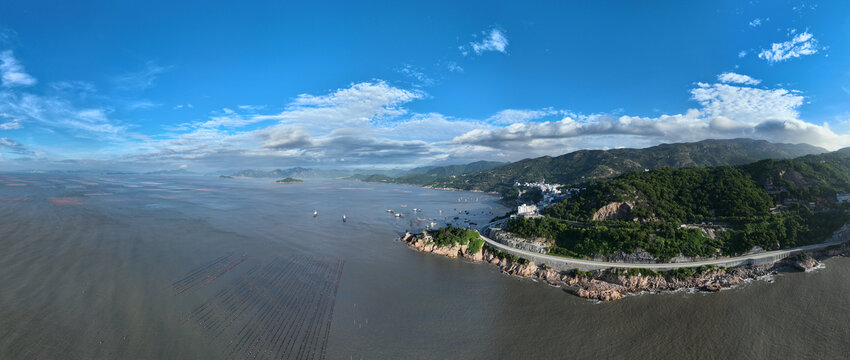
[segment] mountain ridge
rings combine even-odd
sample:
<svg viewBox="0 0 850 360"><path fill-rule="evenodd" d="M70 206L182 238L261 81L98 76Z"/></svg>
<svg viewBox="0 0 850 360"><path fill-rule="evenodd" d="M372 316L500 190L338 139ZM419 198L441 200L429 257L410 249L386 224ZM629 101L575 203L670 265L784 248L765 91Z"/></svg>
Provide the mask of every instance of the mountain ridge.
<svg viewBox="0 0 850 360"><path fill-rule="evenodd" d="M434 187L503 192L517 182L531 182L544 180L550 183L575 184L601 178L609 178L628 172L669 167L677 168L694 166L698 167L745 164L770 158L795 158L807 155L827 153L826 149L806 144L794 144L772 143L764 140L742 139L719 140L712 139L689 143L662 144L642 149L581 150L554 157L548 156L525 159L492 169L441 178L427 185Z"/></svg>

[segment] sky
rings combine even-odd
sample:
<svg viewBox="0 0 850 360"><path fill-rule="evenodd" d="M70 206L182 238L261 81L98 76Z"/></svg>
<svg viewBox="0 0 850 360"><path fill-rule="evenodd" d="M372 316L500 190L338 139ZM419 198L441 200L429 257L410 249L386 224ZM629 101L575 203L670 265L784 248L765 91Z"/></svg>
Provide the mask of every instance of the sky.
<svg viewBox="0 0 850 360"><path fill-rule="evenodd" d="M745 137L785 143L807 143L833 150L850 146L850 1L680 1L658 2L611 1L461 2L453 1L317 2L245 1L0 1L0 170L168 170L213 171L226 169L303 167L345 169L394 168L465 163L480 160L510 161L546 155L555 156L581 149L608 149L717 138Z"/></svg>

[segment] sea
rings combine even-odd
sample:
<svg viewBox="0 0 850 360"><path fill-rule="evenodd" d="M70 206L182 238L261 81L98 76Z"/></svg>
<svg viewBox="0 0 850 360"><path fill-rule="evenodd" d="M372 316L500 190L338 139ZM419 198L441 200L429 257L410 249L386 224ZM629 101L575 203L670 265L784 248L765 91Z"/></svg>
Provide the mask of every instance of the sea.
<svg viewBox="0 0 850 360"><path fill-rule="evenodd" d="M0 359L220 359L243 358L326 359L516 359L539 358L646 359L763 359L767 358L842 359L850 355L850 258L832 258L816 271L783 273L716 293L686 291L637 295L606 303L585 300L544 282L501 274L495 266L416 252L395 240L406 231L418 231L429 226L483 224L507 211L495 195L339 180L306 180L302 183L275 184L272 179L227 179L211 176L176 176L0 173Z"/></svg>

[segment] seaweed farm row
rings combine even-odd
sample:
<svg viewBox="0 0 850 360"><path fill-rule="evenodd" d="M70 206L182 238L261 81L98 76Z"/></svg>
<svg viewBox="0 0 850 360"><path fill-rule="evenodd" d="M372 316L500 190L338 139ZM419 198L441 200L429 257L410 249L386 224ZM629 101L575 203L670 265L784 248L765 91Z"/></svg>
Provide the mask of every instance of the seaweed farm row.
<svg viewBox="0 0 850 360"><path fill-rule="evenodd" d="M344 263L344 259L304 256L287 256L252 267L242 276L185 316L181 322L194 325L213 344L220 346L224 357L229 358L260 359L324 359L337 290Z"/></svg>
<svg viewBox="0 0 850 360"><path fill-rule="evenodd" d="M191 294L203 288L235 267L245 261L246 255L237 256L233 253L220 257L189 272L182 278L173 282L171 287L176 296L184 293Z"/></svg>

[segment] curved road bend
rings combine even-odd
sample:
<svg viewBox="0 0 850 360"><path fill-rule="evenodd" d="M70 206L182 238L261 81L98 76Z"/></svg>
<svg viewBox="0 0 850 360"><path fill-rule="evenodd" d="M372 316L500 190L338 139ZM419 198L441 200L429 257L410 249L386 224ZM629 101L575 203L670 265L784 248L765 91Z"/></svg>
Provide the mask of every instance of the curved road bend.
<svg viewBox="0 0 850 360"><path fill-rule="evenodd" d="M505 252L531 260L538 264L544 264L560 271L572 269L579 269L585 271L612 268L638 268L658 270L668 270L672 269L697 267L709 265L725 266L758 265L772 263L800 252L819 249L841 244L846 241L845 235L849 232L850 228L846 225L836 233L841 235L839 240L787 249L768 251L759 253L701 261L674 263L630 263L597 261L578 259L542 254L515 248L495 241L480 233L490 226L503 221L503 220L484 225L479 231L481 238L489 245Z"/></svg>

